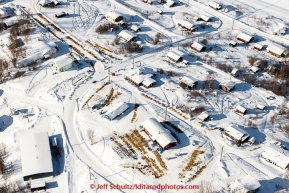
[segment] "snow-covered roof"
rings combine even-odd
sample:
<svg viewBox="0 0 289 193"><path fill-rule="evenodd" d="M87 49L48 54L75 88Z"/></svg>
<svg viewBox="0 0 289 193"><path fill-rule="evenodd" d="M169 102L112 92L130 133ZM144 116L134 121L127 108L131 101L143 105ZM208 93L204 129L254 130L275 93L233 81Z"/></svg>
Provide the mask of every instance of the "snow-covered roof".
<svg viewBox="0 0 289 193"><path fill-rule="evenodd" d="M241 33L237 36L237 39L245 41L247 43L249 43L254 37L247 34L243 32Z"/></svg>
<svg viewBox="0 0 289 193"><path fill-rule="evenodd" d="M18 23L18 21L17 16L15 16L4 20L3 23L8 27L9 27L17 23Z"/></svg>
<svg viewBox="0 0 289 193"><path fill-rule="evenodd" d="M17 62L17 66L20 67L27 66L29 64L36 62L38 60L43 58L43 54L39 52L38 52L34 53L34 54L23 59Z"/></svg>
<svg viewBox="0 0 289 193"><path fill-rule="evenodd" d="M213 1L212 1L208 3L210 4L209 5L214 8L218 9L222 7L221 6L220 4Z"/></svg>
<svg viewBox="0 0 289 193"><path fill-rule="evenodd" d="M169 53L168 51L167 57L174 62L175 62L179 61L182 56L181 54L174 51L170 51Z"/></svg>
<svg viewBox="0 0 289 193"><path fill-rule="evenodd" d="M190 87L194 87L197 82L197 80L191 77L185 76L180 80L180 81L184 83Z"/></svg>
<svg viewBox="0 0 289 193"><path fill-rule="evenodd" d="M209 117L209 114L208 114L204 112L202 113L198 116L198 118L199 120L204 121Z"/></svg>
<svg viewBox="0 0 289 193"><path fill-rule="evenodd" d="M37 52L43 53L42 54L42 55L46 54L48 51L52 50L56 50L56 48L48 43L49 42L43 41L38 41L36 42L31 45L34 49L34 53Z"/></svg>
<svg viewBox="0 0 289 193"><path fill-rule="evenodd" d="M225 129L228 134L237 140L239 140L243 141L249 137L249 134L237 126L235 125L231 125Z"/></svg>
<svg viewBox="0 0 289 193"><path fill-rule="evenodd" d="M256 43L254 44L254 48L261 50L263 49L263 45Z"/></svg>
<svg viewBox="0 0 289 193"><path fill-rule="evenodd" d="M67 65L72 63L73 62L72 58L68 55L62 55L54 59L53 63L55 64L60 68L67 66Z"/></svg>
<svg viewBox="0 0 289 193"><path fill-rule="evenodd" d="M133 38L137 37L135 34L127 30L123 30L117 35L126 41L128 42L132 40Z"/></svg>
<svg viewBox="0 0 289 193"><path fill-rule="evenodd" d="M185 28L190 30L190 28L191 30L194 26L195 25L190 22L185 20L179 20L178 23L180 25L183 27L185 27Z"/></svg>
<svg viewBox="0 0 289 193"><path fill-rule="evenodd" d="M251 137L248 141L253 144L257 141L256 140L254 137Z"/></svg>
<svg viewBox="0 0 289 193"><path fill-rule="evenodd" d="M237 68L233 68L233 70L231 72L232 75L236 75L239 71Z"/></svg>
<svg viewBox="0 0 289 193"><path fill-rule="evenodd" d="M237 110L244 114L246 111L247 110L243 107L239 105L236 107L236 111Z"/></svg>
<svg viewBox="0 0 289 193"><path fill-rule="evenodd" d="M284 169L288 166L289 162L289 151L282 148L275 144L271 144L262 152L262 156L265 158L270 160L275 163L280 167Z"/></svg>
<svg viewBox="0 0 289 193"><path fill-rule="evenodd" d="M156 82L154 79L147 77L149 78L145 78L145 79L142 83L143 85L147 87Z"/></svg>
<svg viewBox="0 0 289 193"><path fill-rule="evenodd" d="M176 1L174 0L167 0L166 4L170 7L176 4Z"/></svg>
<svg viewBox="0 0 289 193"><path fill-rule="evenodd" d="M195 42L190 46L200 52L200 50L201 52L204 47L205 49L205 45L201 43L197 42Z"/></svg>
<svg viewBox="0 0 289 193"><path fill-rule="evenodd" d="M272 52L280 56L284 54L286 54L286 49L282 47L279 45L277 45L279 46L275 45L272 44L267 47L267 52Z"/></svg>
<svg viewBox="0 0 289 193"><path fill-rule="evenodd" d="M225 86L226 88L230 90L234 88L236 84L235 82L231 81L225 81L220 83L221 86Z"/></svg>
<svg viewBox="0 0 289 193"><path fill-rule="evenodd" d="M252 66L250 69L251 71L255 73L259 71L259 68L255 66Z"/></svg>
<svg viewBox="0 0 289 193"><path fill-rule="evenodd" d="M132 25L131 28L131 30L135 31L135 32L139 30L139 27L135 25Z"/></svg>
<svg viewBox="0 0 289 193"><path fill-rule="evenodd" d="M118 12L114 12L116 11L107 13L106 17L113 20L114 21L118 18L123 18L123 16Z"/></svg>
<svg viewBox="0 0 289 193"><path fill-rule="evenodd" d="M106 116L111 120L112 120L119 115L129 108L128 104L124 102L120 102L116 104L110 109L110 110L106 112L104 116Z"/></svg>
<svg viewBox="0 0 289 193"><path fill-rule="evenodd" d="M230 183L229 188L232 192L238 193L247 192L252 192L260 188L261 185L258 180L253 177L249 175L247 175L238 180L234 181Z"/></svg>
<svg viewBox="0 0 289 193"><path fill-rule="evenodd" d="M165 148L168 144L172 143L177 142L175 138L171 135L170 131L169 131L162 126L158 121L157 119L153 118L147 118L142 124L143 128L145 128L151 135L150 137L154 140L155 140L159 143L162 148Z"/></svg>
<svg viewBox="0 0 289 193"><path fill-rule="evenodd" d="M23 177L24 177L36 174L49 173L53 173L53 169L51 152L49 142L49 137L47 132L43 132L39 133L35 133L27 135L22 136L20 139L21 159L22 167L22 171Z"/></svg>
<svg viewBox="0 0 289 193"><path fill-rule="evenodd" d="M205 21L208 22L210 19L210 17L205 15L201 15L200 18Z"/></svg>

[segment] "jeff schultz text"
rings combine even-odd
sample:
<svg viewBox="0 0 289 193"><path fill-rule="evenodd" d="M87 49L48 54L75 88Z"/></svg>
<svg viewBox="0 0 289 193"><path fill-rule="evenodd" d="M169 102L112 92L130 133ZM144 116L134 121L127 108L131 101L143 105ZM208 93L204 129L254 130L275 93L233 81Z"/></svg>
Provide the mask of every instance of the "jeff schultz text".
<svg viewBox="0 0 289 193"><path fill-rule="evenodd" d="M176 189L174 190L185 189L199 189L199 186L197 185L177 185L159 184L154 185L142 184L135 184L131 185L127 184L122 185L116 184L105 184L101 185L99 184L94 188L101 189L121 189L142 190L146 189L159 190L167 190L172 189L170 190Z"/></svg>

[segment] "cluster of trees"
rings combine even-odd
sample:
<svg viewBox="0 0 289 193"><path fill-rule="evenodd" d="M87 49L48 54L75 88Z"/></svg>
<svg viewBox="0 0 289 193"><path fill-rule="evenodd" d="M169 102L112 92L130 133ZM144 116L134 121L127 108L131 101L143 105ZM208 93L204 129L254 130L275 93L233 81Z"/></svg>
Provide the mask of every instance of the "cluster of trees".
<svg viewBox="0 0 289 193"><path fill-rule="evenodd" d="M124 52L133 53L140 53L142 50L142 46L139 44L135 42L129 42L126 44L122 45L122 47L120 49L120 53L126 53Z"/></svg>
<svg viewBox="0 0 289 193"><path fill-rule="evenodd" d="M23 184L19 181L16 181L16 183L10 183L6 182L2 184L0 184L0 192L3 193L17 193L21 192L23 193L28 192L26 193L30 192L30 185L29 183L25 184Z"/></svg>
<svg viewBox="0 0 289 193"><path fill-rule="evenodd" d="M164 37L163 36L161 33L157 33L153 39L153 44L155 45L159 44L160 40Z"/></svg>
<svg viewBox="0 0 289 193"><path fill-rule="evenodd" d="M233 68L231 65L227 64L223 63L225 64L218 63L217 65L216 63L216 67L221 70L225 72L230 73L232 72Z"/></svg>
<svg viewBox="0 0 289 193"><path fill-rule="evenodd" d="M6 74L7 72L8 74L8 68L9 64L8 63L6 60L0 59L0 79L1 81Z"/></svg>
<svg viewBox="0 0 289 193"><path fill-rule="evenodd" d="M128 27L128 23L126 22L122 22L124 23L121 23L117 25L118 24L108 23L102 24L97 27L95 31L96 32L100 34L102 34L112 29L113 30L118 30L123 28L127 28Z"/></svg>

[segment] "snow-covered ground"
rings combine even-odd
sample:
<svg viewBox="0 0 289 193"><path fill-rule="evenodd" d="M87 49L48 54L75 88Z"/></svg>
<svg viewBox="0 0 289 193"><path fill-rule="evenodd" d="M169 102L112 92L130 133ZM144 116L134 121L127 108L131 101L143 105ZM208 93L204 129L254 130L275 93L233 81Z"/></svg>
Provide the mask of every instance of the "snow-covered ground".
<svg viewBox="0 0 289 193"><path fill-rule="evenodd" d="M37 0L13 0L0 3L0 7L10 6L18 9L19 4L35 19L45 23L43 27L38 22L33 22L31 33L31 41L23 41L27 56L32 55L34 49L31 45L39 40L52 41L58 46L58 51L48 59L39 61L33 68L28 67L16 68L11 64L8 69L12 73L25 70L24 75L18 78L12 78L0 84L0 141L7 145L8 155L5 161L14 163L15 171L9 178L0 174L0 188L5 181L13 184L18 181L24 184L22 176L19 140L22 135L37 132L48 132L50 136L57 136L61 141L60 145L62 149L60 157L53 155L54 176L45 179L47 186L47 192L95 192L91 185L118 184L158 184L199 185L204 181L209 181L214 187L214 192L227 192L229 183L248 175L257 179L261 185L259 192L272 192L289 187L287 180L283 180L284 170L265 161L260 155L270 143L279 141L289 150L289 141L285 133L278 129L278 124L287 124L288 120L285 115L277 115L285 98L245 82L239 77L233 77L217 68L217 64L226 64L249 73L248 56L253 56L268 61L269 66L283 60L272 56L264 50L258 51L252 49L253 44L257 42L263 45L278 43L288 48L289 42L288 29L284 35L273 35L275 28L289 27L288 2L284 0L268 1L246 0L234 2L225 0L220 2L225 10L215 10L208 6L208 1L180 1L172 8L153 0L151 6L140 0L131 1L115 0L89 1L79 0L72 2L64 0L56 8L41 7ZM120 30L108 31L102 34L96 33L96 27L109 23L104 16L111 11L116 11L123 15L129 30L132 25L140 26L140 31L135 33L144 49L139 53L120 53L121 46L127 43L121 40L119 46L114 43ZM159 154L147 135L139 128L144 120L155 117L161 122L168 121L174 125L163 124L179 141L176 146ZM239 147L233 140L214 127L226 128L231 124L237 125L257 140L253 146L245 143ZM154 74L153 78L157 83L151 88L137 87L124 79L125 75L135 73L138 68L144 69L144 73ZM78 61L66 72L55 73L51 67L52 61L62 55L71 53ZM216 86L213 92L208 93L203 89L209 74L218 83L231 80L236 83L234 90L230 93L222 91ZM119 102L126 102L130 108L110 122L102 116ZM183 76L191 76L199 81L195 89L199 96L190 98L190 91L182 88L179 83ZM201 105L210 116L208 121L198 124L197 116L191 117L184 109L192 110ZM255 36L253 43L245 44L239 41L236 48L228 46L228 42L242 32ZM169 62L166 56L169 51L180 52L189 64ZM178 25L179 20L187 20L197 26L198 30L191 33L184 32ZM91 58L92 54L82 48L92 47L88 41L98 45L110 51L95 50L97 57L106 59L102 61ZM189 46L195 41L203 41L207 40L205 52L196 52ZM11 51L5 46L1 46L0 55L3 60L11 61ZM110 190L100 189L96 192L157 192L157 190ZM254 75L259 80L266 80L275 77L262 70ZM206 15L211 17L212 22L195 21L194 16ZM248 110L244 117L234 111L239 104ZM163 36L155 46L152 42L158 32ZM52 30L55 35L46 30L53 27L52 23L63 31ZM9 28L0 33L1 38L9 36ZM54 16L61 11L70 14L60 18ZM87 134L92 131L95 135L92 144ZM262 111L255 108L257 104L267 107ZM89 64L88 59L93 60L94 68ZM275 114L277 118L273 124L271 119ZM175 192L178 190L166 190L166 192ZM163 11L162 15L158 14L158 10ZM136 142L130 141L130 135ZM273 96L270 101L267 96ZM19 35L22 40L26 37ZM82 54L77 53L78 48Z"/></svg>

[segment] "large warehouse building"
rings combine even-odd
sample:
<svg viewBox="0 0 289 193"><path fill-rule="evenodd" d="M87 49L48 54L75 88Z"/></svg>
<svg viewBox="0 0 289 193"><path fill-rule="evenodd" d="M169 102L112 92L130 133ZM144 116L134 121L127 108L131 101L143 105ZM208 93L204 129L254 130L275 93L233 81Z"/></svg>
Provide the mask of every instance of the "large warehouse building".
<svg viewBox="0 0 289 193"><path fill-rule="evenodd" d="M44 132L40 133L35 133L27 135L22 136L20 140L21 158L22 168L22 172L24 180L25 181L42 178L46 177L53 176L53 169L52 158L49 141L49 137L47 132Z"/></svg>

